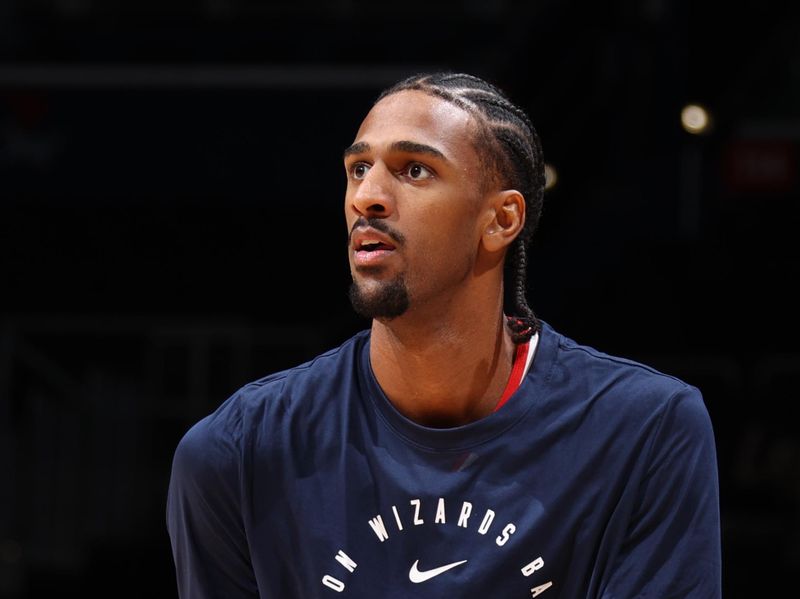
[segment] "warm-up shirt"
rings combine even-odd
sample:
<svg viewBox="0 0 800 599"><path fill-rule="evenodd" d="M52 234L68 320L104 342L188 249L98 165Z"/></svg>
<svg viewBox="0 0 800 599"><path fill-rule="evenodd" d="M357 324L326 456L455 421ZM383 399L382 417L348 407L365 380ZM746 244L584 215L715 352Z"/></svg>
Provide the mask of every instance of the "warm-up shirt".
<svg viewBox="0 0 800 599"><path fill-rule="evenodd" d="M175 453L168 498L167 518L181 599L471 598L713 599L720 597L720 540L715 437L699 390L649 367L577 344L545 324L538 338L533 361L517 389L498 411L468 425L444 429L423 427L400 414L383 393L370 366L368 330L307 363L247 384L185 434Z"/></svg>

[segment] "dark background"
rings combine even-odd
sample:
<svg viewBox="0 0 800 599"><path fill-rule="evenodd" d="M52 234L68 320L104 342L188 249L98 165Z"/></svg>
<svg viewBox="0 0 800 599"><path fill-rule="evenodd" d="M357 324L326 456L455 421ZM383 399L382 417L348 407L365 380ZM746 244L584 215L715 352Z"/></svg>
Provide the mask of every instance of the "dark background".
<svg viewBox="0 0 800 599"><path fill-rule="evenodd" d="M800 565L800 397L800 353L797 346L800 104L800 18L796 2L430 0L380 4L366 1L252 0L2 0L0 10L0 598L26 599L73 593L81 597L176 597L163 509L173 449L184 431L245 382L311 357L367 325L352 314L348 302L341 154L379 90L416 70L462 69L492 80L529 112L541 135L547 160L560 174L548 195L530 266L530 302L543 319L582 343L649 363L701 387L718 437L726 598L784 595ZM710 133L691 136L680 127L680 109L689 101L704 103L714 118Z"/></svg>

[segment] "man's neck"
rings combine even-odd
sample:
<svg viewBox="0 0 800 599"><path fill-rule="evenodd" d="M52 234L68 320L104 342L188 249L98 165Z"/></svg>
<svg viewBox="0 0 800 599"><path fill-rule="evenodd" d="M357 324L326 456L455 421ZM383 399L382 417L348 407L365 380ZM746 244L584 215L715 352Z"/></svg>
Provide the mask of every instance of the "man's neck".
<svg viewBox="0 0 800 599"><path fill-rule="evenodd" d="M461 425L477 420L491 413L502 394L511 371L515 347L505 323L505 317L499 309L493 316L477 315L473 318L419 324L402 317L386 322L372 321L370 360L378 382L389 399L400 412L420 424L435 427L449 427Z"/></svg>

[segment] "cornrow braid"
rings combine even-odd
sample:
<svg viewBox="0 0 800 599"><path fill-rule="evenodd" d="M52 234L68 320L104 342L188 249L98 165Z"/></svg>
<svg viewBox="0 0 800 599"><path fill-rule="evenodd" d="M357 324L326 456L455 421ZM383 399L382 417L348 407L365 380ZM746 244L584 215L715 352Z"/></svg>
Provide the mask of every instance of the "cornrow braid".
<svg viewBox="0 0 800 599"><path fill-rule="evenodd" d="M467 111L476 118L480 130L475 146L488 173L506 189L516 189L523 195L526 205L526 220L522 230L510 247L504 265L504 308L514 343L525 343L541 328L541 324L527 303L527 248L539 221L542 209L545 181L543 153L540 140L526 113L512 102L503 92L489 82L469 74L441 72L414 75L385 90L375 102L400 91L416 90L441 98Z"/></svg>

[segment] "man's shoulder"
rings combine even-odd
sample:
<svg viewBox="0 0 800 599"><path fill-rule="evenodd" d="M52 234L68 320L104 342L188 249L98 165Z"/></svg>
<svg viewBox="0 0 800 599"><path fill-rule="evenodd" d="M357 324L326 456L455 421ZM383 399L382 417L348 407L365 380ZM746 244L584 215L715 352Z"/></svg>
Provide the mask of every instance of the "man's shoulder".
<svg viewBox="0 0 800 599"><path fill-rule="evenodd" d="M348 391L344 388L353 386L359 371L359 358L369 337L368 331L362 331L335 348L329 350L304 363L268 375L243 385L227 398L211 413L197 421L187 432L181 444L196 446L196 448L217 446L232 447L240 445L242 440L270 423L275 425L295 419L299 415L331 408L336 404L333 396L341 397Z"/></svg>
<svg viewBox="0 0 800 599"><path fill-rule="evenodd" d="M605 423L605 428L621 435L624 429L638 434L666 422L665 431L679 431L699 439L712 437L709 415L700 389L676 376L643 362L603 352L551 331L551 343L555 348L556 356L547 380L551 399L567 412L573 411L578 414L592 413L594 422Z"/></svg>
<svg viewBox="0 0 800 599"><path fill-rule="evenodd" d="M658 403L662 403L679 394L700 396L699 390L672 373L662 371L657 367L646 362L602 351L590 345L580 343L564 335L557 333L550 328L549 333L554 336L557 347L557 357L553 376L565 378L596 392L604 390L611 394L634 399L640 402L649 400Z"/></svg>
<svg viewBox="0 0 800 599"><path fill-rule="evenodd" d="M361 359L362 353L369 338L369 331L361 331L338 346L318 355L310 360L287 369L272 373L243 385L224 402L209 418L226 421L244 419L263 418L272 414L284 414L297 408L297 404L306 404L314 399L327 398L342 393L341 388L353 385L363 365Z"/></svg>
<svg viewBox="0 0 800 599"><path fill-rule="evenodd" d="M292 367L272 373L246 384L238 390L237 394L249 397L258 397L279 393L285 389L293 389L317 385L324 385L326 381L337 379L346 375L352 376L358 369L365 344L369 342L369 330L364 330L357 333L338 346L322 353L307 361Z"/></svg>

